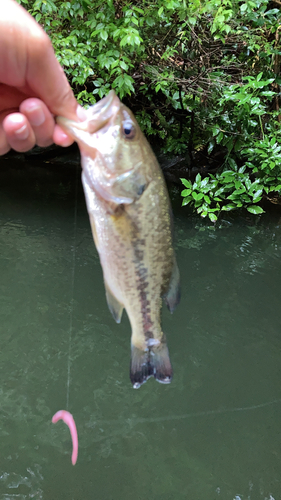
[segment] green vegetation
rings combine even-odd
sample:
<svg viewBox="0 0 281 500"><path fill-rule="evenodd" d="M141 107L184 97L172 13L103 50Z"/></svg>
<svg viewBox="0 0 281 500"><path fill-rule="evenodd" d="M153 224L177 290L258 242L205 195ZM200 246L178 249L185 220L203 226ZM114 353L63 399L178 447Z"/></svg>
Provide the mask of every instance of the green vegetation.
<svg viewBox="0 0 281 500"><path fill-rule="evenodd" d="M143 1L107 0L54 1L50 0L21 0L21 2L45 29L51 38L58 57L80 102L91 104L106 94L113 87L121 98L133 109L144 132L160 140L165 153L188 155L191 163L198 150L206 159L206 165L219 150L225 151L224 159L215 173L205 176L197 175L195 181L182 179L185 188L182 192L183 205L191 204L201 216L216 220L220 212L246 207L249 212L258 214L264 211L259 204L263 198L276 199L281 195L281 140L279 102L281 78L280 73L280 55L281 1L255 0L147 0Z"/></svg>

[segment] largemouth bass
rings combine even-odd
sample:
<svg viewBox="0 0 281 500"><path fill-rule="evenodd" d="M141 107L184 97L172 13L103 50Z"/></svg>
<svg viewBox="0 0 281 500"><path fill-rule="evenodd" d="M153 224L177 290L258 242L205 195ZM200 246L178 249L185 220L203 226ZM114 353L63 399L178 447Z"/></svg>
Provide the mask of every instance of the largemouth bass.
<svg viewBox="0 0 281 500"><path fill-rule="evenodd" d="M135 389L152 376L161 383L169 383L172 378L172 370L165 336L161 330L160 313L163 298L172 313L180 300L179 272L172 244L171 211L169 199L164 179L156 158L130 110L121 103L113 90L108 95L86 111L87 119L81 122L75 122L61 117L57 117L58 124L77 141L81 153L82 179L93 236L103 271L105 290L108 306L116 322L120 323L123 309L126 309L132 329L130 378Z"/></svg>

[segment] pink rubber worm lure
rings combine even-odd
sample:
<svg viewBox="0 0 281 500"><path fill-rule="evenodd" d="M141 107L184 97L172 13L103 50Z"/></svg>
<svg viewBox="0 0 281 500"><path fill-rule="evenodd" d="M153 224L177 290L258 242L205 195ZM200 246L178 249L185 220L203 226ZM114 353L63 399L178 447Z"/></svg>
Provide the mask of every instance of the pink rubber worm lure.
<svg viewBox="0 0 281 500"><path fill-rule="evenodd" d="M76 425L72 415L68 411L64 410L59 410L52 418L52 423L55 423L59 421L59 420L63 420L64 422L69 428L72 440L73 449L72 454L72 464L75 465L78 455L78 437Z"/></svg>

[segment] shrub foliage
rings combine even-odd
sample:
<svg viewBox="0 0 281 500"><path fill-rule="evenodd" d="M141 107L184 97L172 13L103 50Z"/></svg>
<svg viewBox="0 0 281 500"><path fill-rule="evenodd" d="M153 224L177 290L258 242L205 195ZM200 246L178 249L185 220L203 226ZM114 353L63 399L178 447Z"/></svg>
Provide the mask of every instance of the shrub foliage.
<svg viewBox="0 0 281 500"><path fill-rule="evenodd" d="M198 174L195 180L183 179L183 205L192 204L200 215L215 221L220 212L245 207L252 213L263 213L260 203L264 197L277 199L281 191L281 143L279 99L280 95L280 41L281 1L255 0L115 0L54 1L50 0L19 0L44 28L51 38L58 58L64 69L79 101L83 104L91 104L106 94L111 87L132 107L145 133L160 140L166 153L188 155L191 163L195 152L201 151L207 162L218 149L225 151L224 159L217 172L207 175Z"/></svg>

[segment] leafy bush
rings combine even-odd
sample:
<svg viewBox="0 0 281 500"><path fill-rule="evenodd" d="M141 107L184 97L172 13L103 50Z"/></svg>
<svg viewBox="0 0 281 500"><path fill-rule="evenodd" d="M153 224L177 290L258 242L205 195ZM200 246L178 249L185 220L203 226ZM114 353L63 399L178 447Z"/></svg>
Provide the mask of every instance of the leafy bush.
<svg viewBox="0 0 281 500"><path fill-rule="evenodd" d="M192 164L194 153L200 151L209 159L220 147L226 151L225 159L218 172L204 179L197 177L194 184L185 180L183 205L192 204L201 215L215 219L221 210L229 210L246 206L249 211L259 213L263 210L257 206L263 195L270 197L273 191L278 197L281 182L280 163L280 125L279 100L281 79L279 30L281 17L280 8L270 8L272 3L267 0L168 0L148 0L144 2L124 0L78 0L68 1L56 0L19 0L42 25L51 38L58 58L64 69L79 101L83 104L91 104L106 94L113 87L121 98L133 109L146 135L158 137L167 154L189 154Z"/></svg>
<svg viewBox="0 0 281 500"><path fill-rule="evenodd" d="M213 127L213 134L214 140L209 142L209 151L215 144L222 144L227 150L225 161L220 171L202 180L200 174L197 175L195 183L182 179L183 184L187 189L182 190L183 205L192 204L203 217L209 216L212 221L216 221L218 213L244 207L253 214L260 214L264 212L260 206L254 205L261 201L263 195L273 191L279 193L281 189L281 144L280 130L272 128L276 111L267 111L263 100L275 95L275 91L265 90L275 79L262 80L262 72L255 77L250 76L242 78L242 83L222 88L222 96L218 101L220 113L217 118L217 122ZM239 158L242 165L239 169L234 157ZM265 136L264 125L267 131ZM267 120L263 126L264 119Z"/></svg>

